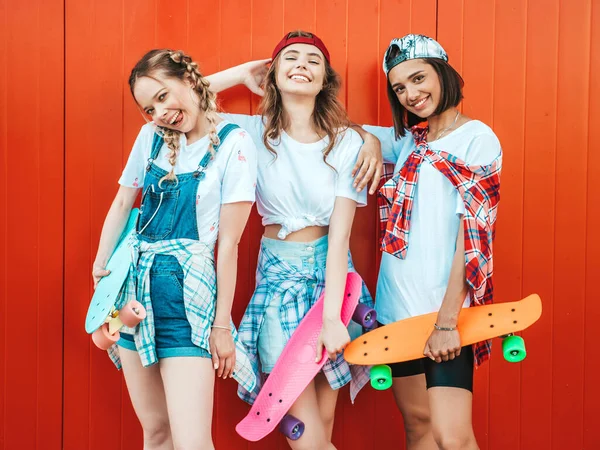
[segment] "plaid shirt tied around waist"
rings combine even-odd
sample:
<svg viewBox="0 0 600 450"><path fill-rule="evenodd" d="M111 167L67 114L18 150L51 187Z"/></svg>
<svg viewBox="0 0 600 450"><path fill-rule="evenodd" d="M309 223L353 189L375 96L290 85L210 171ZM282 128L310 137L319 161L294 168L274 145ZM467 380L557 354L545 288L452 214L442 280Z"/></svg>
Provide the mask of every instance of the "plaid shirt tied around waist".
<svg viewBox="0 0 600 450"><path fill-rule="evenodd" d="M129 274L114 308L120 309L130 301L137 299L147 311L147 317L135 328L123 327L122 332L133 334L137 351L144 367L154 364L158 361L155 345L155 332L152 305L150 295L150 271L156 254L170 255L175 257L182 268L184 276L184 287L183 292L186 315L192 330L191 340L196 345L210 353L209 339L216 308L216 276L213 250L205 244L189 239L175 239L150 243L136 238L132 245L132 261ZM239 384L250 390L255 389L256 379L247 352L240 340L234 326L231 321L232 333L236 347L236 361L234 377ZM108 351L113 362L120 370L121 364L116 343Z"/></svg>
<svg viewBox="0 0 600 450"><path fill-rule="evenodd" d="M488 165L470 165L449 153L431 150L426 141L428 128L417 125L411 129L416 148L408 157L400 171L386 182L379 191L378 199L380 215L381 250L399 258L404 259L408 250L411 215L419 176L420 165L425 160L446 177L457 190L464 203L465 213L463 220L464 228L466 279L470 289L472 306L491 304L493 300L493 244L497 211L499 201L500 175L502 164L502 153ZM490 357L491 341L485 341L474 345L475 363L479 365Z"/></svg>
<svg viewBox="0 0 600 450"><path fill-rule="evenodd" d="M258 339L267 308L275 296L281 296L280 319L284 334L288 340L309 310L321 296L325 286L325 269L317 267L312 271L297 269L281 259L265 247L261 246L258 267L257 286L239 327L239 336L248 352L258 383L254 390L250 390L241 384L238 388L238 397L252 405L260 389L261 375L260 360L258 354ZM351 401L353 402L361 388L370 381L369 375L370 367L349 365L340 353L335 361L327 360L322 370L333 390L337 390L349 382ZM359 302L373 307L373 301L364 283ZM313 295L309 295L309 283L315 286ZM354 272L354 267L349 256L348 269Z"/></svg>

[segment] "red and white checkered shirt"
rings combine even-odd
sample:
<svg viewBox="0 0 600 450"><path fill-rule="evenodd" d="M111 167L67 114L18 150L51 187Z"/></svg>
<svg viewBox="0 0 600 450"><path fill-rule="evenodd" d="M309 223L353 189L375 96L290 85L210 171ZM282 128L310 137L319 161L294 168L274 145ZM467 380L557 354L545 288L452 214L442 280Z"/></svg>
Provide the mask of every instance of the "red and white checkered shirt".
<svg viewBox="0 0 600 450"><path fill-rule="evenodd" d="M426 140L428 130L427 126L417 125L411 131L417 148L409 155L401 170L381 187L378 197L381 233L381 250L404 260L408 250L411 215L419 176L419 169L422 162L426 161L442 173L458 191L465 205L464 226L466 278L471 294L471 306L476 306L493 303L493 242L495 234L495 224L499 199L500 175L502 163L502 153L488 165L470 165L447 152L431 150ZM475 363L479 365L490 357L491 341L485 341L474 345Z"/></svg>

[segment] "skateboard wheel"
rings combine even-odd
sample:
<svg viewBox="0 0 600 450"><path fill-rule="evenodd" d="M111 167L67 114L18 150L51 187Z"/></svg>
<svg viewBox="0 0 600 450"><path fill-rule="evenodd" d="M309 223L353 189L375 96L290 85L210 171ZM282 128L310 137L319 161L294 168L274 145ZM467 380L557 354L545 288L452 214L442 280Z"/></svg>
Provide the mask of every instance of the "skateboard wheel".
<svg viewBox="0 0 600 450"><path fill-rule="evenodd" d="M358 304L353 314L352 320L356 323L360 325L365 328L371 328L375 325L376 321L376 311L368 306L363 304Z"/></svg>
<svg viewBox="0 0 600 450"><path fill-rule="evenodd" d="M392 385L392 375L391 368L387 365L376 365L371 368L370 375L371 385L374 389L379 390L384 390L389 389Z"/></svg>
<svg viewBox="0 0 600 450"><path fill-rule="evenodd" d="M146 315L145 309L139 301L132 300L123 307L119 312L119 317L125 326L132 328L145 319Z"/></svg>
<svg viewBox="0 0 600 450"><path fill-rule="evenodd" d="M300 438L304 432L305 426L303 422L290 414L286 414L279 424L279 429L281 433L291 440L296 440Z"/></svg>
<svg viewBox="0 0 600 450"><path fill-rule="evenodd" d="M502 345L503 349L503 354L506 361L515 363L524 360L526 356L526 351L524 341L522 337L514 335L512 335L503 339Z"/></svg>
<svg viewBox="0 0 600 450"><path fill-rule="evenodd" d="M92 333L92 339L95 345L99 348L103 350L107 350L115 343L119 340L120 336L118 331L113 335L110 334L108 328L108 324L106 323Z"/></svg>

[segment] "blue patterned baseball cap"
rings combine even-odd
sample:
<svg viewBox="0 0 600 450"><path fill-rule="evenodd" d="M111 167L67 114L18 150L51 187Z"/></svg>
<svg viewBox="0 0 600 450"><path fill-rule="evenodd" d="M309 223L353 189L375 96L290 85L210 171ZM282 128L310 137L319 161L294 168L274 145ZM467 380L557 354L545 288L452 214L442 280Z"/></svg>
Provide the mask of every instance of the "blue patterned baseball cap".
<svg viewBox="0 0 600 450"><path fill-rule="evenodd" d="M401 38L396 38L391 41L384 56L383 63L383 70L387 77L390 70L397 65L407 60L425 58L434 58L441 59L447 62L448 58L447 54L440 44L430 37L422 35L409 34ZM397 47L398 51L393 51Z"/></svg>

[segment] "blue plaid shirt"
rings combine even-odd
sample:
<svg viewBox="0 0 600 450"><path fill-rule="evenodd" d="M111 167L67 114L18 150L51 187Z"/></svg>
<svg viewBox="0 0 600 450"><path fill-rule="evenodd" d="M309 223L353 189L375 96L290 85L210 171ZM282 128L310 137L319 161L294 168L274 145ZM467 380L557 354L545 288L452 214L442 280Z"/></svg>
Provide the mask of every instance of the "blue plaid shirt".
<svg viewBox="0 0 600 450"><path fill-rule="evenodd" d="M260 360L258 354L258 338L268 305L275 296L281 296L280 319L284 335L289 339L311 307L315 304L323 292L325 284L325 268L316 268L312 271L302 271L283 261L265 247L261 246L257 277L257 286L239 327L239 337L247 350L258 383L255 389L248 389L243 385L238 386L238 397L252 405L260 389L261 375ZM332 389L336 390L350 382L350 394L352 403L362 387L369 382L370 366L350 366L340 353L335 361L328 360L323 367L323 371ZM359 302L372 307L374 302L363 282L362 293ZM348 269L354 272L354 267L349 256ZM309 295L311 283L315 285L314 295Z"/></svg>
<svg viewBox="0 0 600 450"><path fill-rule="evenodd" d="M134 238L132 244L132 263L128 277L115 307L119 309L135 298L146 308L147 316L135 329L124 327L121 332L133 334L136 347L144 367L154 364L158 361L155 345L155 334L152 305L150 297L150 271L156 254L170 255L176 257L182 269L184 276L184 299L186 314L192 330L191 340L196 345L210 352L209 341L211 326L214 320L216 305L216 275L213 249L197 241L189 239L175 239L150 243ZM249 390L255 389L256 379L251 361L231 321L232 333L236 346L236 364L233 376L239 384ZM121 364L116 343L108 351L112 360L120 370Z"/></svg>

